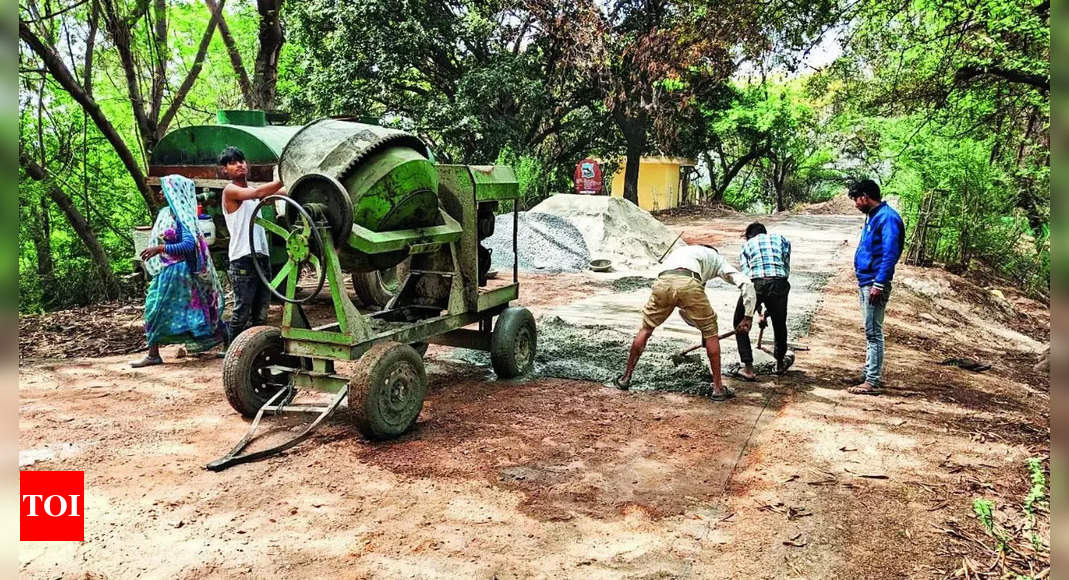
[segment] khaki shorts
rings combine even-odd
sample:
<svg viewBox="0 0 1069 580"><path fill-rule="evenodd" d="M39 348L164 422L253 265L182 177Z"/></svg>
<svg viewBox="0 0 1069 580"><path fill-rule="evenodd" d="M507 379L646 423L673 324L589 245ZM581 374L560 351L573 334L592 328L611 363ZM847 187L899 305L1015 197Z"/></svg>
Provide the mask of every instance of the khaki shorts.
<svg viewBox="0 0 1069 580"><path fill-rule="evenodd" d="M710 304L702 284L692 277L684 275L666 275L657 278L652 287L651 295L643 310L643 322L646 327L655 328L663 323L670 315L675 308L679 308L681 316L686 323L700 330L704 339L718 335L717 316Z"/></svg>

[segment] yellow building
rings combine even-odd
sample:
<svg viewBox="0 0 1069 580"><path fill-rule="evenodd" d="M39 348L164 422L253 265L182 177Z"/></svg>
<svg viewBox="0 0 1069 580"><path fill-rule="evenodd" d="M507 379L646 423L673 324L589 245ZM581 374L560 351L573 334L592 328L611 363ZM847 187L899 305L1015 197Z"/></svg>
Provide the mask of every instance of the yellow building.
<svg viewBox="0 0 1069 580"><path fill-rule="evenodd" d="M674 208L680 206L688 194L690 170L696 165L694 161L675 157L654 156L641 158L638 183L638 206L645 210L652 211ZM626 160L621 159L619 168L613 176L611 187L611 196L623 197Z"/></svg>

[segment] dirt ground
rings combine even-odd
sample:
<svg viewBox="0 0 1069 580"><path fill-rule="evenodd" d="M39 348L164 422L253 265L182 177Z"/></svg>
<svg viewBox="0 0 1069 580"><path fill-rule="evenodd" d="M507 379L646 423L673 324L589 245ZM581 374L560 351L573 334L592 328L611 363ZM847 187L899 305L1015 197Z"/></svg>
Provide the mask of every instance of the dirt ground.
<svg viewBox="0 0 1069 580"><path fill-rule="evenodd" d="M130 355L63 360L24 356L19 367L21 468L86 471L86 542L20 544L20 575L28 577L231 577L476 578L563 577L592 578L943 578L970 566L970 578L994 569L994 545L972 513L974 497L994 499L998 524L1016 526L1029 485L1026 458L1050 456L1048 377L1031 370L1036 354L1049 340L1049 308L1003 288L1001 295L944 271L900 266L887 317L889 391L881 397L850 396L844 389L863 361L864 347L850 262L855 237L841 243L820 214L766 219L771 231L783 220L792 230L796 269L823 273L825 281L813 303L808 335L793 337L809 346L788 374L748 384L726 379L741 395L727 404L677 392L621 392L593 382L543 378L497 382L488 368L455 362L448 347L432 346L427 355L430 389L417 429L394 442L365 442L341 413L309 441L278 457L216 473L202 469L244 435L247 425L224 401L220 359L173 357L175 346L163 349L166 366L128 369ZM520 303L540 314L613 291L612 280L584 274L522 276ZM661 218L690 242L733 243L747 216L674 215ZM948 358L969 358L993 365L983 374L938 364ZM1044 512L1040 512L1040 537L1050 539ZM282 429L296 424L272 419Z"/></svg>

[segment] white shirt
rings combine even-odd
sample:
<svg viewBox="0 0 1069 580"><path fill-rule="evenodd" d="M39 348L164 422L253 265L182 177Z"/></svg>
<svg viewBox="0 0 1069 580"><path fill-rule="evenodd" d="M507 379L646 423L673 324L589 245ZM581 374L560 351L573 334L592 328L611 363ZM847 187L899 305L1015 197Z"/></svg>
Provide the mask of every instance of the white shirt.
<svg viewBox="0 0 1069 580"><path fill-rule="evenodd" d="M672 252L663 262L664 270L670 270L680 268L686 269L696 273L701 277L700 281L703 285L711 279L718 277L739 288L741 292L746 316L753 317L756 306L756 292L750 279L731 265L715 250L698 245L680 247Z"/></svg>
<svg viewBox="0 0 1069 580"><path fill-rule="evenodd" d="M249 226L253 219L253 213L260 200L256 199L244 200L236 211L232 213L227 213L224 202L223 211L228 230L230 234L228 253L229 260L233 261L253 253L253 251L249 244ZM266 234L262 226L256 225L254 229L254 239L256 253L267 256L269 252Z"/></svg>

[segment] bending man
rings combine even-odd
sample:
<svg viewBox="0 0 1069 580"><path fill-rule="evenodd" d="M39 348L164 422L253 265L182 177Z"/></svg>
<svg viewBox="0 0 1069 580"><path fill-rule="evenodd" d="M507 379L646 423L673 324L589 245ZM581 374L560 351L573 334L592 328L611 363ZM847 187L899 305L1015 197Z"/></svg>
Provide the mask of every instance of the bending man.
<svg viewBox="0 0 1069 580"><path fill-rule="evenodd" d="M682 246L673 251L664 262L666 270L660 273L652 288L650 297L643 310L643 323L632 343L625 373L614 381L617 387L624 390L629 388L635 366L655 328L663 323L677 307L682 317L689 325L699 328L709 361L713 381L711 398L719 402L734 397L734 391L725 387L722 382L717 317L704 290L705 283L716 276L740 288L744 306L744 316L736 327L736 332L748 333L751 328L756 299L753 285L749 279L734 268L711 246Z"/></svg>
<svg viewBox="0 0 1069 580"><path fill-rule="evenodd" d="M774 355L776 362L776 372L781 375L793 362L793 355L788 356L787 345L787 307L788 303L791 244L786 238L778 234L769 234L763 224L755 222L747 227L744 234L746 240L740 253L740 270L753 282L758 306L764 305L766 316L771 319L774 335ZM738 377L751 382L756 376L753 367L753 353L748 333L736 332L736 339L743 368L739 370ZM733 319L737 325L745 315L745 305L740 297Z"/></svg>

